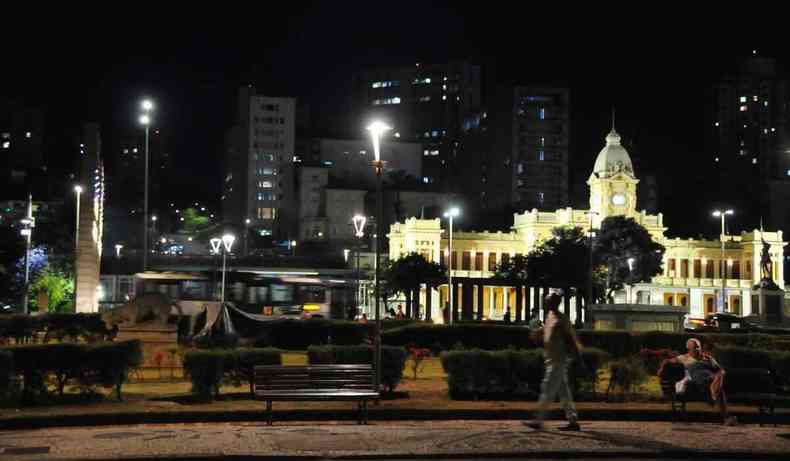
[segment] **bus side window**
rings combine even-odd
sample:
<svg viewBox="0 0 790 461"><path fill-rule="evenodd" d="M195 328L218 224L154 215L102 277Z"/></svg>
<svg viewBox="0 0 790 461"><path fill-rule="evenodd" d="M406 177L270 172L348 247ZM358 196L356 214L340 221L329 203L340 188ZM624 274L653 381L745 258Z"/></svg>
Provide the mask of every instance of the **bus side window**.
<svg viewBox="0 0 790 461"><path fill-rule="evenodd" d="M271 284L271 302L293 302L293 285Z"/></svg>

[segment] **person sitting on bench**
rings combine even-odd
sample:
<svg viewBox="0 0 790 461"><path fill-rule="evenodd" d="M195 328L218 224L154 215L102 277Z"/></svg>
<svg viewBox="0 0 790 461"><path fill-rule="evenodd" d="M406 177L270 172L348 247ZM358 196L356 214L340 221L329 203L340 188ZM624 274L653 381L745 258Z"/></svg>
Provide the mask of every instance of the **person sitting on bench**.
<svg viewBox="0 0 790 461"><path fill-rule="evenodd" d="M668 363L678 363L683 365L685 369L685 378L676 385L677 394L683 394L689 384L709 393L709 400L712 405L718 402L723 419L725 425L736 425L736 419L728 416L726 395L723 388L724 384L725 371L709 353L703 351L700 341L695 338L687 340L686 345L688 352L677 357L664 360L658 370L658 375L662 376L664 366Z"/></svg>

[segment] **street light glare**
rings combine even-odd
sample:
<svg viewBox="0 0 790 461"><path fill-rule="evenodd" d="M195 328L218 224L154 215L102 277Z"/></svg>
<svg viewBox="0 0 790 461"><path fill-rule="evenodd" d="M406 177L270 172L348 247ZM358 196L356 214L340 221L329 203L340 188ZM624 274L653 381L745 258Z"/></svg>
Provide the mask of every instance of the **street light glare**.
<svg viewBox="0 0 790 461"><path fill-rule="evenodd" d="M147 99L145 100L143 100L141 104L142 108L146 111L151 111L153 108L154 107L152 101Z"/></svg>
<svg viewBox="0 0 790 461"><path fill-rule="evenodd" d="M147 115L141 115L139 119L139 122L143 125L149 125L150 123L150 117Z"/></svg>
<svg viewBox="0 0 790 461"><path fill-rule="evenodd" d="M78 194L81 194L83 191L83 187L81 185L77 185L74 187L74 191Z"/></svg>
<svg viewBox="0 0 790 461"><path fill-rule="evenodd" d="M379 162L380 158L380 140L383 133L391 129L391 127L380 121L375 121L368 125L367 129L371 134L373 142L375 161Z"/></svg>
<svg viewBox="0 0 790 461"><path fill-rule="evenodd" d="M235 236L234 236L230 234L226 234L222 236L222 242L227 252L231 252L231 248L233 244L235 241Z"/></svg>
<svg viewBox="0 0 790 461"><path fill-rule="evenodd" d="M460 215L460 209L456 207L454 207L444 212L444 217L456 217Z"/></svg>

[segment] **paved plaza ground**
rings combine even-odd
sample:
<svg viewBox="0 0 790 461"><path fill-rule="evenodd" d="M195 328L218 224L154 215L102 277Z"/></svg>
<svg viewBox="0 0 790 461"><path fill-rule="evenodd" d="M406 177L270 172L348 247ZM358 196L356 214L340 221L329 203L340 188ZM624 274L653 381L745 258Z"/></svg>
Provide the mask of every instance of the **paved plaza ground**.
<svg viewBox="0 0 790 461"><path fill-rule="evenodd" d="M561 425L561 421L549 421L546 430L537 431L524 427L521 421L455 421L376 423L364 426L341 422L280 423L270 427L262 423L227 423L117 426L112 427L60 428L0 432L0 456L4 459L94 459L236 457L273 457L296 456L305 458L370 458L407 459L498 457L562 458L573 457L618 457L629 458L662 457L680 459L695 457L755 459L762 458L786 459L790 450L790 427L746 425L726 427L719 424L611 421L584 422L581 432L562 432L555 429Z"/></svg>

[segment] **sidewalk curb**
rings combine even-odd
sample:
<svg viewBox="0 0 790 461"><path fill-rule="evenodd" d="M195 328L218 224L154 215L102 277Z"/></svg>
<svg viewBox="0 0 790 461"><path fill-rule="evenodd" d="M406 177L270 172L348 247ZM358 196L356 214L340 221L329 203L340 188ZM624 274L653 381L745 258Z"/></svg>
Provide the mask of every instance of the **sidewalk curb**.
<svg viewBox="0 0 790 461"><path fill-rule="evenodd" d="M147 424L174 424L236 422L265 422L265 412L261 410L216 411L172 412L165 411L147 412L89 414L23 417L0 420L0 430L22 430L55 427L104 426ZM377 422L444 420L520 420L532 418L532 412L520 410L379 410L374 407L369 410L369 421ZM619 410L615 411L602 409L581 412L582 421L608 420L613 421L655 421L672 422L672 414L670 410ZM347 421L351 423L356 421L356 411L320 410L274 410L274 425L296 421ZM711 412L690 412L687 418L680 422L720 422L719 414ZM761 422L757 413L731 412L741 423L756 424ZM790 424L790 413L783 413L775 416L771 424ZM549 412L549 419L563 419L563 413L559 410Z"/></svg>

